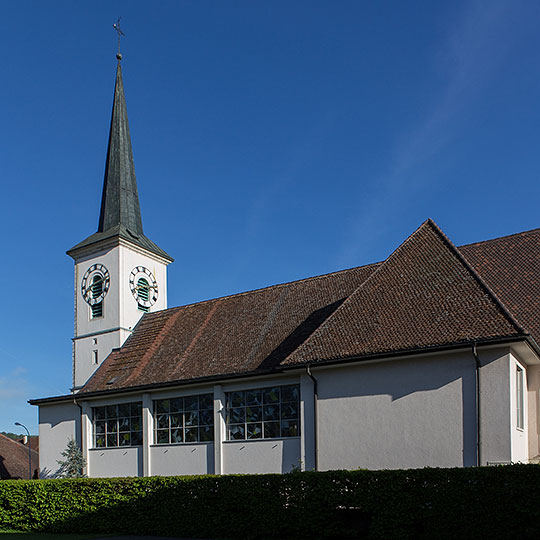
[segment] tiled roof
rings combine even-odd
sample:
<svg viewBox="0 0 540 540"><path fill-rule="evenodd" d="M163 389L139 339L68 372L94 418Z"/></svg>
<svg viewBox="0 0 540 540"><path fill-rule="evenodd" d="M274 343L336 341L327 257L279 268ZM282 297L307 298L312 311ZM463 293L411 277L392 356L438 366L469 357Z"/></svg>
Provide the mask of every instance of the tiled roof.
<svg viewBox="0 0 540 540"><path fill-rule="evenodd" d="M303 280L144 315L133 333L121 349L113 351L80 392L105 390L178 380L271 370L279 367L283 360L305 340L370 274L376 266L372 265Z"/></svg>
<svg viewBox="0 0 540 540"><path fill-rule="evenodd" d="M531 232L456 249L432 221L428 220L384 262L144 315L131 336L121 348L113 351L83 388L80 393L108 391L245 374L255 374L316 362L419 350L477 342L522 337L527 334L521 324L535 333L540 331L534 307L540 292L540 269L537 264L540 247L540 232Z"/></svg>
<svg viewBox="0 0 540 540"><path fill-rule="evenodd" d="M29 466L28 447L1 434L0 435L0 479L28 479L29 475ZM37 478L38 460L38 454L34 450L30 450L31 456L32 476Z"/></svg>
<svg viewBox="0 0 540 540"><path fill-rule="evenodd" d="M513 317L509 314L450 242L432 221L427 221L412 235L374 272L313 335L286 360L286 364L312 362L428 348L521 335L523 331Z"/></svg>
<svg viewBox="0 0 540 540"><path fill-rule="evenodd" d="M532 335L540 343L540 229L528 231L487 241L462 246L460 250L508 309Z"/></svg>

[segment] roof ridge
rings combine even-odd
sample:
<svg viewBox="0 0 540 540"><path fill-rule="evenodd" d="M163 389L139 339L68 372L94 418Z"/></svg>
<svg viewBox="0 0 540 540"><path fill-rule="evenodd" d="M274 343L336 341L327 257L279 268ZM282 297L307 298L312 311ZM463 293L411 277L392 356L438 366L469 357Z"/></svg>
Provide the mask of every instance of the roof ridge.
<svg viewBox="0 0 540 540"><path fill-rule="evenodd" d="M523 236L528 235L532 233L536 233L540 232L540 228L531 229L514 233L507 235L500 236L488 239L456 246L458 250L462 248L465 248L482 244L494 242L494 241L506 239L518 236Z"/></svg>
<svg viewBox="0 0 540 540"><path fill-rule="evenodd" d="M389 262L398 255L398 254L423 227L427 226L431 227L444 243L451 252L456 256L458 260L471 274L481 287L485 289L494 302L496 306L515 328L521 333L526 333L521 326L504 305L485 283L474 269L463 256L432 219L428 218L395 249L379 267L368 276L345 300L340 307L329 316L298 348L291 352L290 357L306 346L315 339L317 334L324 330L332 321L341 312L352 302L352 299L358 291L364 288L382 272Z"/></svg>
<svg viewBox="0 0 540 540"><path fill-rule="evenodd" d="M460 261L476 280L479 284L491 297L494 300L495 304L512 325L517 329L519 333L527 334L528 332L522 326L516 318L482 278L473 266L469 263L465 257L433 220L429 219L427 221L430 225L441 238L453 252L457 256Z"/></svg>
<svg viewBox="0 0 540 540"><path fill-rule="evenodd" d="M384 261L381 261L360 266L353 267L323 274L286 282L284 282L267 286L240 292L199 301L181 305L154 312L152 313L161 313L165 311L197 306L201 304L243 296L254 293L262 292L271 289L276 289L287 286L300 283L324 278L354 270L363 269L373 266L380 266Z"/></svg>

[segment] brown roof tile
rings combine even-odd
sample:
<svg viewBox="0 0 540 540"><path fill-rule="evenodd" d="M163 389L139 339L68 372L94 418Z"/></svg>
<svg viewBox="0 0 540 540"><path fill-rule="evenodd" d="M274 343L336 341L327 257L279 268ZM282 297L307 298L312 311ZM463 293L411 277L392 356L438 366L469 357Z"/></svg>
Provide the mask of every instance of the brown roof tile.
<svg viewBox="0 0 540 540"><path fill-rule="evenodd" d="M533 330L540 332L537 306L540 290L540 231L462 247L459 252L434 223L428 220L384 262L148 314L144 315L122 348L113 351L83 388L81 393L126 389L142 386L267 371L309 362L365 356L524 335L516 317Z"/></svg>
<svg viewBox="0 0 540 540"><path fill-rule="evenodd" d="M372 273L376 265L370 265L194 304L148 314L143 317L128 340L121 349L113 351L83 388L81 393L130 387L172 381L258 371L267 371L277 367L295 349Z"/></svg>
<svg viewBox="0 0 540 540"><path fill-rule="evenodd" d="M473 266L508 309L533 336L538 343L540 339L540 229L533 230L460 247L460 251Z"/></svg>
<svg viewBox="0 0 540 540"><path fill-rule="evenodd" d="M522 333L518 323L512 318L435 224L429 219L395 251L343 304L315 333L286 360L286 364L303 363L418 349L470 342L474 340L516 336Z"/></svg>

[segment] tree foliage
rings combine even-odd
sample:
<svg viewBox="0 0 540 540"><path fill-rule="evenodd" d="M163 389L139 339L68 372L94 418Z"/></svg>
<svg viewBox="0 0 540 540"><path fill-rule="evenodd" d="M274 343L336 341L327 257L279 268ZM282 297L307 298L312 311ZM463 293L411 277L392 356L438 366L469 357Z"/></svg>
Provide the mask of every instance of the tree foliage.
<svg viewBox="0 0 540 540"><path fill-rule="evenodd" d="M68 442L65 450L61 454L66 460L57 460L57 463L61 466L57 473L57 476L67 478L82 478L86 476L84 473L84 468L86 465L86 461L83 456L82 452L75 440L72 437Z"/></svg>

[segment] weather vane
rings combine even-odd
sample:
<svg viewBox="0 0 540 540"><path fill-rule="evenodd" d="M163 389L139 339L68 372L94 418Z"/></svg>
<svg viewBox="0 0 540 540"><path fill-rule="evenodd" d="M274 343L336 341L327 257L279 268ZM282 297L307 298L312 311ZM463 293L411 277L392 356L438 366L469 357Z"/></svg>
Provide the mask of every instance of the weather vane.
<svg viewBox="0 0 540 540"><path fill-rule="evenodd" d="M116 31L118 35L118 51L116 56L119 61L123 58L120 52L120 44L121 36L125 36L124 32L122 31L120 27L120 23L121 17L119 17L116 23L113 24L113 27Z"/></svg>

